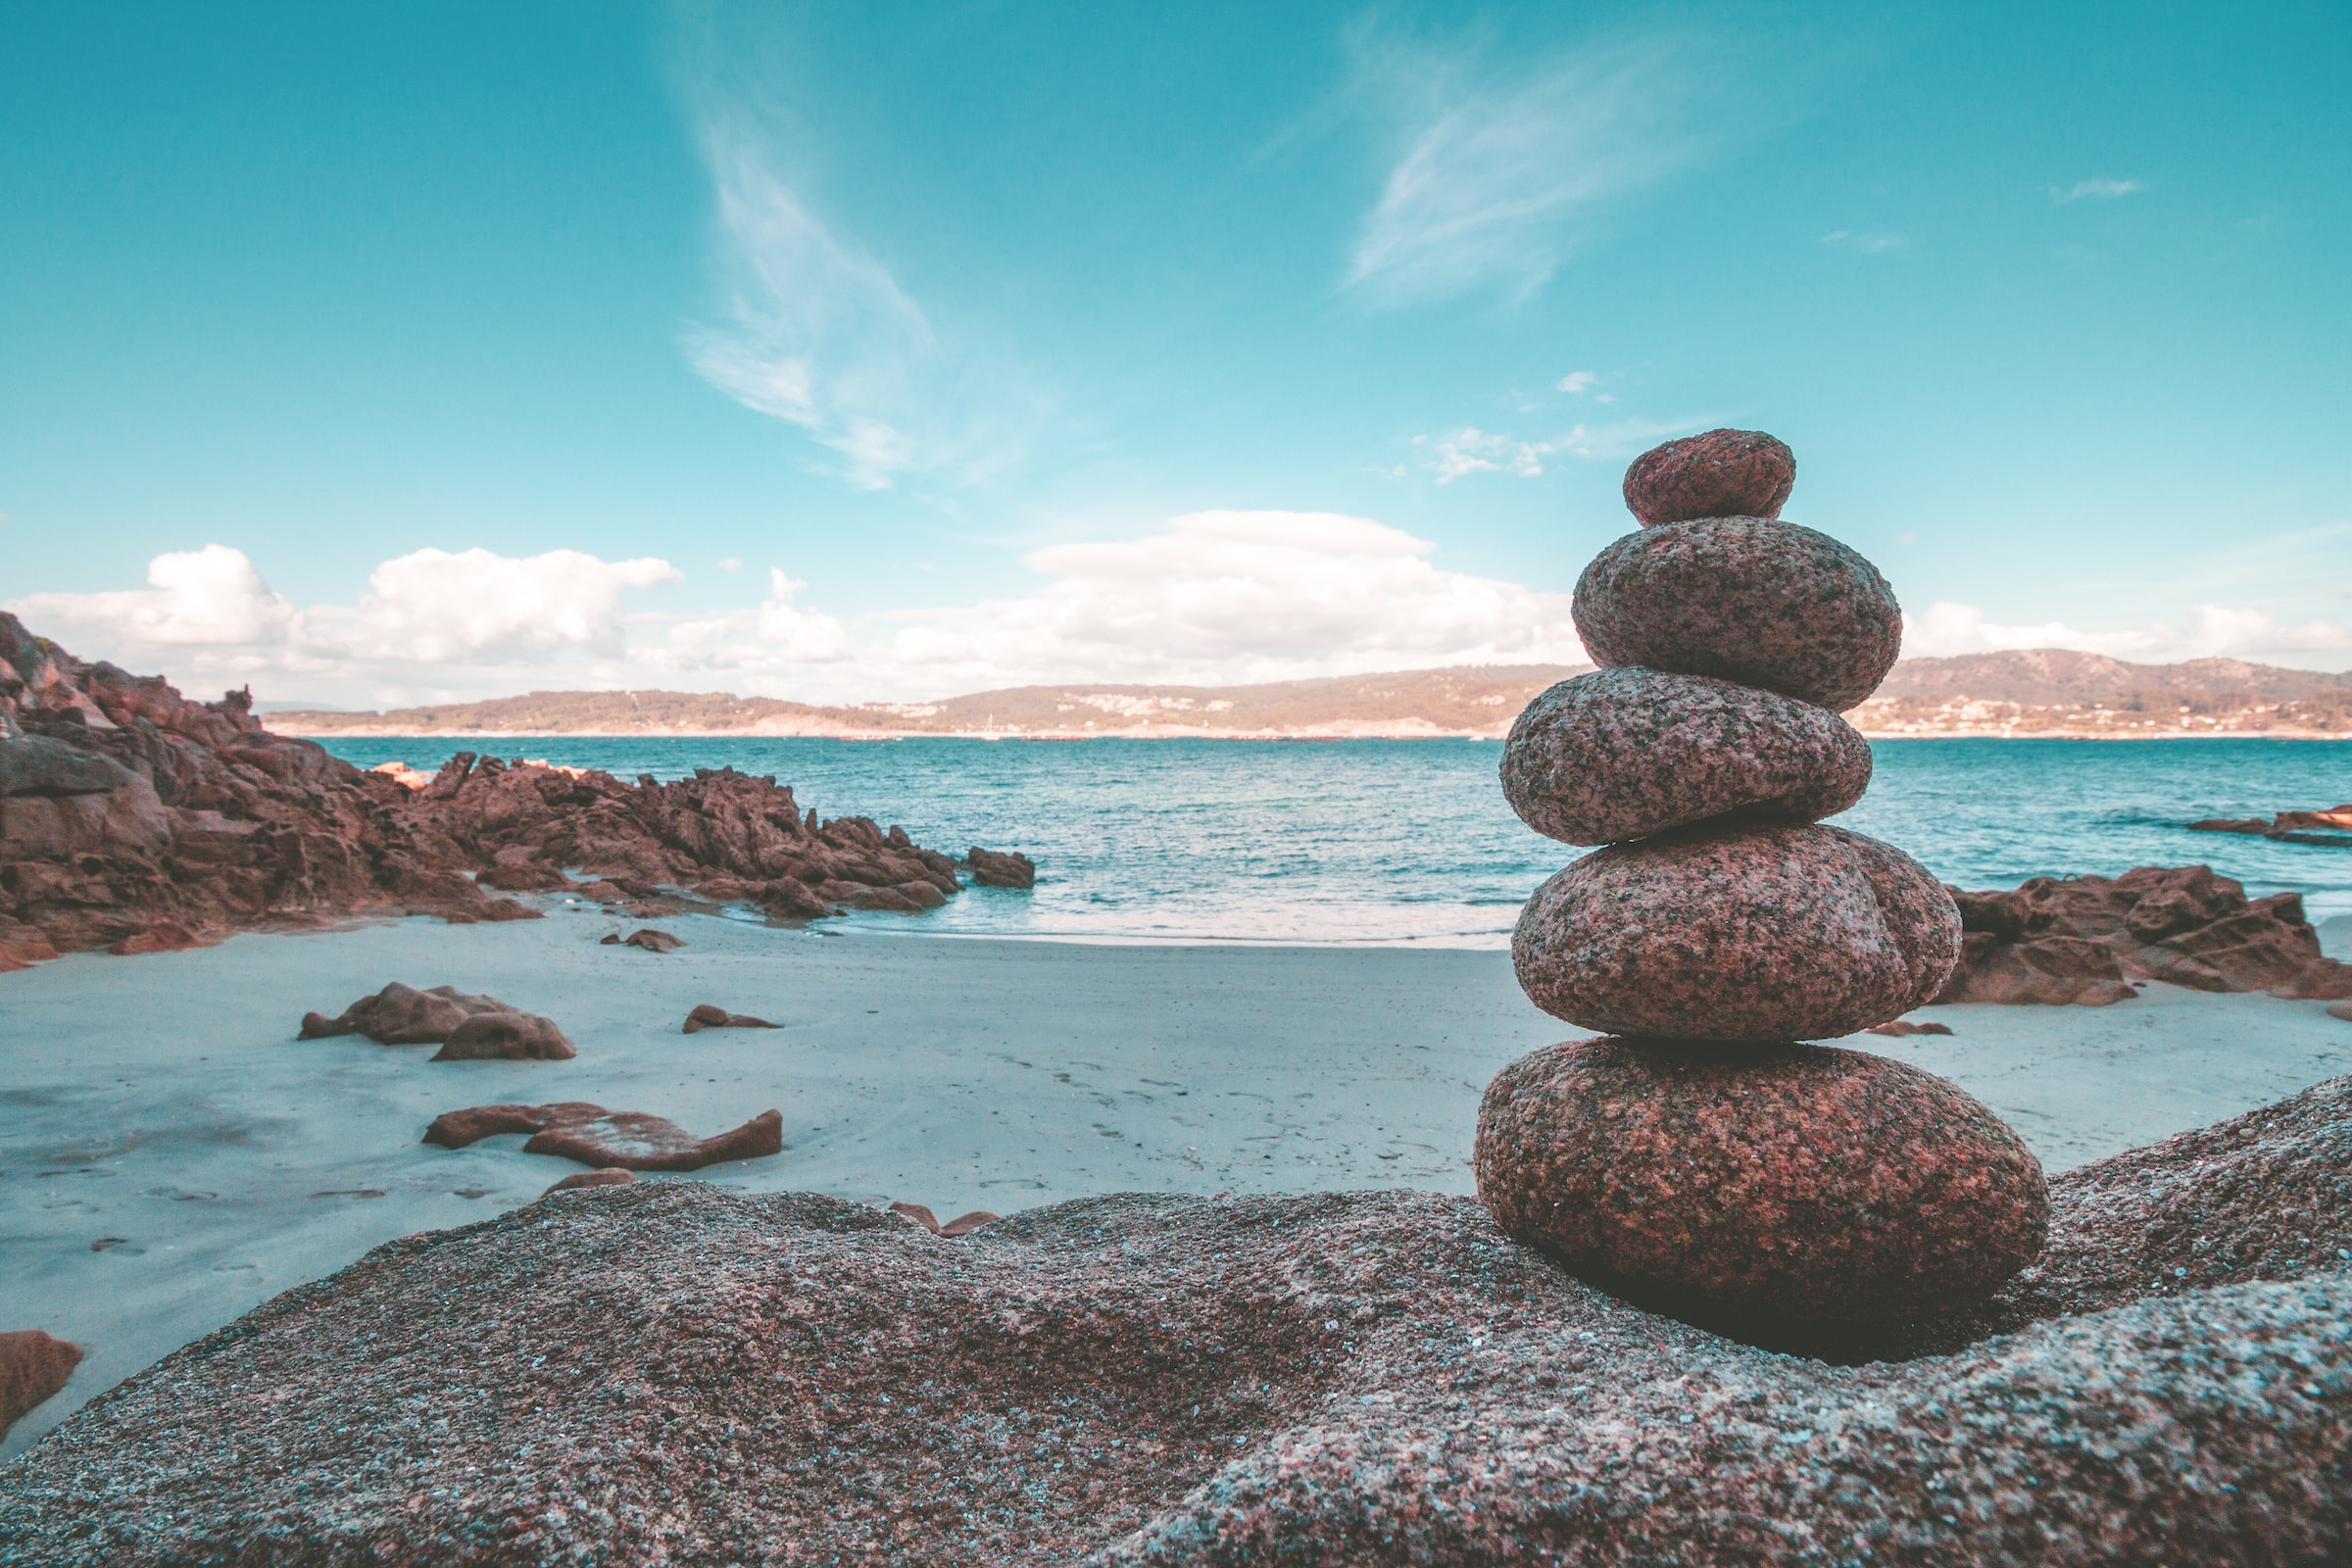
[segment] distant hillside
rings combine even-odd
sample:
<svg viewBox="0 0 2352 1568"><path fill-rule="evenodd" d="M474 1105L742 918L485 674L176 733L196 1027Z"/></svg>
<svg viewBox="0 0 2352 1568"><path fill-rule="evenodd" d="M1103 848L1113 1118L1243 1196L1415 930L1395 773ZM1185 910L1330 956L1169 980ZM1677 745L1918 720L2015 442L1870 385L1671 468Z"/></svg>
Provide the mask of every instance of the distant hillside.
<svg viewBox="0 0 2352 1568"><path fill-rule="evenodd" d="M1501 736L1530 697L1588 666L1499 664L1227 687L1076 684L1011 688L925 703L815 706L772 699L666 692L545 692L485 702L368 712L292 710L268 713L268 727L288 734L472 737L584 735L756 735L870 738L925 734L987 735L1035 739L1132 737L1297 738ZM2218 660L2144 665L2057 649L1900 662L1879 693L1847 716L1873 736L2025 735L2114 737L2220 733L2352 737L2352 677Z"/></svg>
<svg viewBox="0 0 2352 1568"><path fill-rule="evenodd" d="M479 736L724 734L875 737L915 734L998 735L1057 740L1105 736L1265 738L1499 736L1536 692L1592 666L1513 665L1463 667L1226 687L1078 684L1003 689L926 703L820 707L767 699L651 691L541 693L478 703L367 712L289 710L267 714L270 729L291 734Z"/></svg>
<svg viewBox="0 0 2352 1568"><path fill-rule="evenodd" d="M2115 737L2154 734L2212 733L2352 736L2352 673L2314 672L2216 658L2149 665L2066 650L2029 650L1900 662L1875 696L1847 716L1860 728L1873 735L2035 734Z"/></svg>

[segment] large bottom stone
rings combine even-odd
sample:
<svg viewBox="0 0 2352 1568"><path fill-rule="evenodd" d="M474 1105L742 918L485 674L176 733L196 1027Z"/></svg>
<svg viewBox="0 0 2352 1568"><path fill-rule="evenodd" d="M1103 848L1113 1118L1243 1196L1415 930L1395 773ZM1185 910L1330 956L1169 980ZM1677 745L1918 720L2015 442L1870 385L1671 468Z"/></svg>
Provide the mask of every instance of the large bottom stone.
<svg viewBox="0 0 2352 1568"><path fill-rule="evenodd" d="M1945 1080L1891 1059L1831 1047L1748 1048L1602 1039L1554 1046L1520 1058L1492 1081L1481 1107L1475 1160L1480 1196L1502 1229L1580 1273L1742 1337L1809 1326L1896 1327L1984 1297L2040 1253L2047 1228L2047 1192L2039 1161L1989 1108Z"/></svg>
<svg viewBox="0 0 2352 1568"><path fill-rule="evenodd" d="M1839 1038L1900 1016L1935 998L1960 956L1961 921L1952 898L1920 863L1885 843L1827 826L1701 826L1599 850L1553 876L1530 899L1513 935L1513 966L1528 997L1553 1016L1607 1034L1699 1040L1776 1041Z"/></svg>

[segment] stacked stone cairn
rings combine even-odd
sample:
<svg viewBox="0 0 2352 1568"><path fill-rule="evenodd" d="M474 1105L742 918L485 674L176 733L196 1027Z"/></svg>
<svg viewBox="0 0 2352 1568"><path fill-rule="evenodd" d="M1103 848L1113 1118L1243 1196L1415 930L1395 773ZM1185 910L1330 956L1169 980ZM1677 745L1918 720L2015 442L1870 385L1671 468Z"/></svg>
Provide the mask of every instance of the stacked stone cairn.
<svg viewBox="0 0 2352 1568"><path fill-rule="evenodd" d="M1495 1077L1481 1107L1475 1164L1481 1197L1504 1231L1595 1282L1685 1319L1761 1343L1864 1343L1981 1298L2038 1255L2046 1236L2047 1193L2038 1160L1991 1110L1947 1081L1889 1057L1818 1044L1893 1020L1936 995L1959 958L1962 926L1952 897L1921 864L1891 846L1819 822L1861 799L1873 770L1868 744L1839 714L1871 695L1898 656L1902 618L1891 589L1870 563L1833 538L1776 518L1794 482L1793 455L1771 435L1721 429L1653 449L1629 468L1624 495L1642 527L1604 548L1578 581L1573 615L1597 668L1538 696L1513 725L1500 770L1509 804L1539 833L1596 850L1543 884L1525 907L1512 942L1515 972L1529 998L1550 1014L1604 1035L1532 1053Z"/></svg>

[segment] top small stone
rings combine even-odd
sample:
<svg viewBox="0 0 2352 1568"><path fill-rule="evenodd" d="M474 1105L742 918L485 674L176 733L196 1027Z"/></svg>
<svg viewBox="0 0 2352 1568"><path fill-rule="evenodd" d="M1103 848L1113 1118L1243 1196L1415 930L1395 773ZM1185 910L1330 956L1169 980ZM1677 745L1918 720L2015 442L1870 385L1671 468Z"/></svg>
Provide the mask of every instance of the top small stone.
<svg viewBox="0 0 2352 1568"><path fill-rule="evenodd" d="M1723 428L1662 444L1642 455L1628 467L1623 486L1624 500L1643 526L1736 514L1776 519L1793 486L1796 466L1789 447L1764 432Z"/></svg>

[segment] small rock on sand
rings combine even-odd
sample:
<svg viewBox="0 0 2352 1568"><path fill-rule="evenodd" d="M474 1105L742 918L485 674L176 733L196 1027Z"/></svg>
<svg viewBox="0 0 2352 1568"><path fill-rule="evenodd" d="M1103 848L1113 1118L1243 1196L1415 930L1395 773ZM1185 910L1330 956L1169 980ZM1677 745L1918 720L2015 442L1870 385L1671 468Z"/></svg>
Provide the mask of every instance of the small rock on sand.
<svg viewBox="0 0 2352 1568"><path fill-rule="evenodd" d="M742 1028L778 1029L780 1025L756 1016L732 1013L713 1004L702 1004L691 1009L682 1027L682 1033L691 1034L710 1028Z"/></svg>
<svg viewBox="0 0 2352 1568"><path fill-rule="evenodd" d="M542 1016L513 1011L479 1012L460 1022L431 1060L524 1059L549 1060L570 1059L576 1055L576 1049L552 1020Z"/></svg>
<svg viewBox="0 0 2352 1568"><path fill-rule="evenodd" d="M1863 1032L1875 1035L1898 1038L1917 1036L1951 1036L1954 1032L1948 1025L1932 1021L1917 1022L1906 1019L1900 1019L1875 1026Z"/></svg>
<svg viewBox="0 0 2352 1568"><path fill-rule="evenodd" d="M653 954L664 954L686 946L683 940L669 933L654 928L642 928L624 938L617 933L609 934L602 939L602 945L618 945L634 947Z"/></svg>
<svg viewBox="0 0 2352 1568"><path fill-rule="evenodd" d="M85 1352L79 1346L54 1338L39 1329L0 1333L0 1438L4 1438L16 1421L63 1389Z"/></svg>
<svg viewBox="0 0 2352 1568"><path fill-rule="evenodd" d="M427 1129L423 1142L458 1150L486 1137L520 1132L531 1134L524 1152L555 1154L599 1168L619 1167L640 1171L691 1171L710 1164L771 1155L782 1152L780 1111L771 1109L725 1133L700 1139L666 1119L642 1112L614 1112L588 1102L564 1102L543 1105L504 1104L470 1107L441 1114Z"/></svg>
<svg viewBox="0 0 2352 1568"><path fill-rule="evenodd" d="M612 1167L578 1172L564 1177L551 1185L541 1197L546 1197L559 1192L633 1184L637 1179L635 1173L627 1168Z"/></svg>
<svg viewBox="0 0 2352 1568"><path fill-rule="evenodd" d="M2332 1017L2352 1022L2352 1002L2333 1004L2327 1008L2328 1014Z"/></svg>
<svg viewBox="0 0 2352 1568"><path fill-rule="evenodd" d="M334 1019L314 1011L304 1015L298 1038L305 1040L358 1034L384 1045L436 1044L446 1042L466 1019L482 1014L514 1014L519 1010L492 996L462 993L449 985L420 990L394 981L370 997L361 998Z"/></svg>
<svg viewBox="0 0 2352 1568"><path fill-rule="evenodd" d="M926 1205L895 1200L889 1206L889 1211L900 1215L921 1226L933 1234L950 1238L959 1238L999 1220L1001 1216L985 1210L969 1211L944 1223L938 1220L933 1210Z"/></svg>

